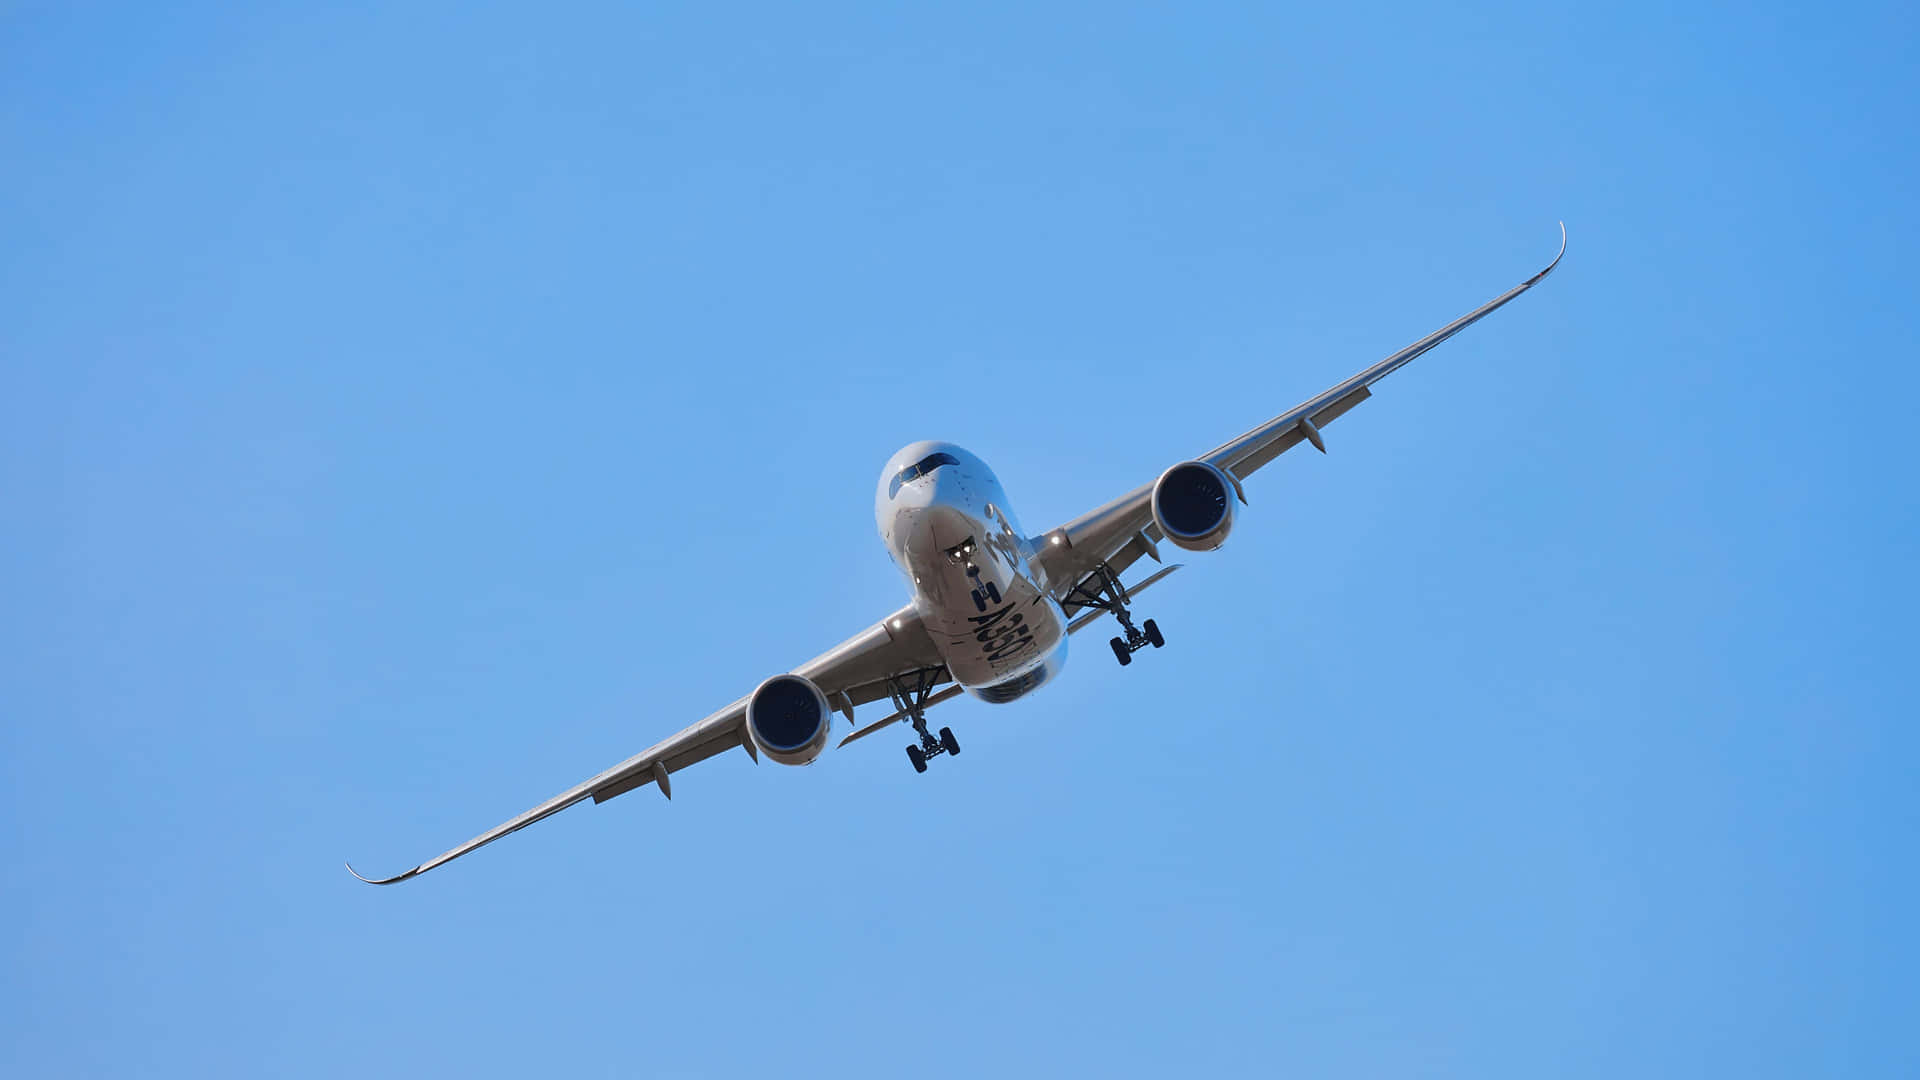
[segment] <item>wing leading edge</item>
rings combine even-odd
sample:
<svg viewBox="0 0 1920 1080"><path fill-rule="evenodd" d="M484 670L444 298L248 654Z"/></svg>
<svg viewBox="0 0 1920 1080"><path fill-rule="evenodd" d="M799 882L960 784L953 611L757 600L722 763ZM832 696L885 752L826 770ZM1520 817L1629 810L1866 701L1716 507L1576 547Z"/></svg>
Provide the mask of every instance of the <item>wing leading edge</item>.
<svg viewBox="0 0 1920 1080"><path fill-rule="evenodd" d="M1555 257L1545 268L1504 293L1318 395L1200 456L1202 460L1228 471L1237 481L1245 478L1292 447L1305 441L1326 452L1318 429L1371 396L1370 386L1528 291L1556 268L1567 250L1567 233L1561 222L1562 243ZM1056 597L1067 594L1103 561L1117 574L1145 555L1158 560L1154 542L1162 538L1152 522L1149 502L1154 485L1151 481L1045 534L1037 546L1048 580L1056 585Z"/></svg>
<svg viewBox="0 0 1920 1080"><path fill-rule="evenodd" d="M748 698L742 698L655 745L478 836L400 874L384 878L363 876L348 863L349 873L369 884L386 885L408 880L590 798L597 804L652 782L670 798L669 774L738 746L759 760L744 723ZM908 605L793 671L815 682L831 702L851 719L853 706L888 697L887 682L892 676L939 667L941 660L917 613ZM933 685L948 680L934 677Z"/></svg>
<svg viewBox="0 0 1920 1080"><path fill-rule="evenodd" d="M412 878L550 816L588 798L600 802L683 767L732 748L746 745L743 725L746 699L742 699L633 757L450 850L400 874L385 878L371 878L360 874L348 863L349 872L364 882L379 885L392 884Z"/></svg>

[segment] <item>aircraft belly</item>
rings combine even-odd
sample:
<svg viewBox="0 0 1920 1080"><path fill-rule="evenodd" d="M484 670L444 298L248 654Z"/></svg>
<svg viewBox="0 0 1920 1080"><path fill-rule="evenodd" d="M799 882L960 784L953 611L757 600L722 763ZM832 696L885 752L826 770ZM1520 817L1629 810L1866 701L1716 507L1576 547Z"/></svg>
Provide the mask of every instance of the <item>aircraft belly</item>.
<svg viewBox="0 0 1920 1080"><path fill-rule="evenodd" d="M1015 699L1047 682L1064 664L1067 640L1067 621L1060 606L1024 576L1016 574L1007 582L998 603L986 604L983 611L966 602L966 591L949 590L964 602L961 606L940 606L923 612L923 623L940 649L953 679L976 695L997 703Z"/></svg>
<svg viewBox="0 0 1920 1080"><path fill-rule="evenodd" d="M1026 548L998 483L979 461L951 444L924 443L905 448L890 464L875 506L884 540L914 592L914 603L953 680L981 699L998 704L1014 700L1048 682L1065 664L1068 624L1061 606L1033 580ZM895 469L917 458L932 462L934 452L950 460L894 485Z"/></svg>

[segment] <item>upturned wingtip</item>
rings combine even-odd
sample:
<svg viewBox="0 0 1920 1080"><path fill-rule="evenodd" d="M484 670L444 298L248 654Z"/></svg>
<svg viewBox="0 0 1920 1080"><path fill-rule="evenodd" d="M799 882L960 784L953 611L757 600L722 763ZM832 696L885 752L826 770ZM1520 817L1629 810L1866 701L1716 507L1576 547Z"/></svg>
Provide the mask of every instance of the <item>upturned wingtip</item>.
<svg viewBox="0 0 1920 1080"><path fill-rule="evenodd" d="M1557 266L1566 252L1568 240L1566 227L1564 221L1559 221L1559 226L1562 236L1562 242L1560 248L1552 262L1544 269L1530 279L1524 284L1531 286L1551 273Z"/></svg>
<svg viewBox="0 0 1920 1080"><path fill-rule="evenodd" d="M365 883L373 885L389 885L409 878L420 872L417 867L402 874L387 878L381 879L370 878L360 874L351 865L349 861L343 864L355 878Z"/></svg>

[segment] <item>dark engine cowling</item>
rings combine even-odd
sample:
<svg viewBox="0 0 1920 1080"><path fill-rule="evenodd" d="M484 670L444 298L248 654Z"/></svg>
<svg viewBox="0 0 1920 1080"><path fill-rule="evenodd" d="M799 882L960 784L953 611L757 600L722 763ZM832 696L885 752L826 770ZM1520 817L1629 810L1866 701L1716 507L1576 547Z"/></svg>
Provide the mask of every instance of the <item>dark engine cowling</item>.
<svg viewBox="0 0 1920 1080"><path fill-rule="evenodd" d="M1236 491L1232 480L1219 468L1202 461L1189 461L1171 466L1155 482L1151 500L1153 520L1167 540L1184 549L1194 551L1212 551L1224 543L1234 524Z"/></svg>
<svg viewBox="0 0 1920 1080"><path fill-rule="evenodd" d="M811 764L825 749L830 731L832 714L825 697L816 685L804 677L788 674L768 678L750 696L746 712L748 731L759 751L778 763L797 766Z"/></svg>

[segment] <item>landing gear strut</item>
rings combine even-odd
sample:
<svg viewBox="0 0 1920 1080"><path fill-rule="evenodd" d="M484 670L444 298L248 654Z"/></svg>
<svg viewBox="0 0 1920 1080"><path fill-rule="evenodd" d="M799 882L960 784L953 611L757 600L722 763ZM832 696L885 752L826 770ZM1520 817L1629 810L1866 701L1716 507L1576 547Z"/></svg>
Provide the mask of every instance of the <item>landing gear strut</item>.
<svg viewBox="0 0 1920 1080"><path fill-rule="evenodd" d="M998 604L1001 598L997 585L990 581L982 582L980 568L969 565L967 572L969 580L972 585L971 598L978 611L985 612L989 603Z"/></svg>
<svg viewBox="0 0 1920 1080"><path fill-rule="evenodd" d="M906 747L907 755L916 773L925 773L928 760L943 754L959 755L960 747L950 728L940 728L937 738L929 732L924 715L925 705L933 687L934 677L940 668L921 670L912 676L912 686L898 677L889 680L888 687L896 711L905 714L919 738L918 744Z"/></svg>
<svg viewBox="0 0 1920 1080"><path fill-rule="evenodd" d="M1085 582L1076 586L1066 599L1082 607L1114 613L1126 636L1110 638L1110 645L1120 666L1126 666L1131 663L1133 653L1150 646L1157 649L1164 645L1164 638L1153 619L1146 619L1140 628L1134 625L1128 604L1130 598L1118 577L1104 561L1093 572L1094 588L1090 590Z"/></svg>

